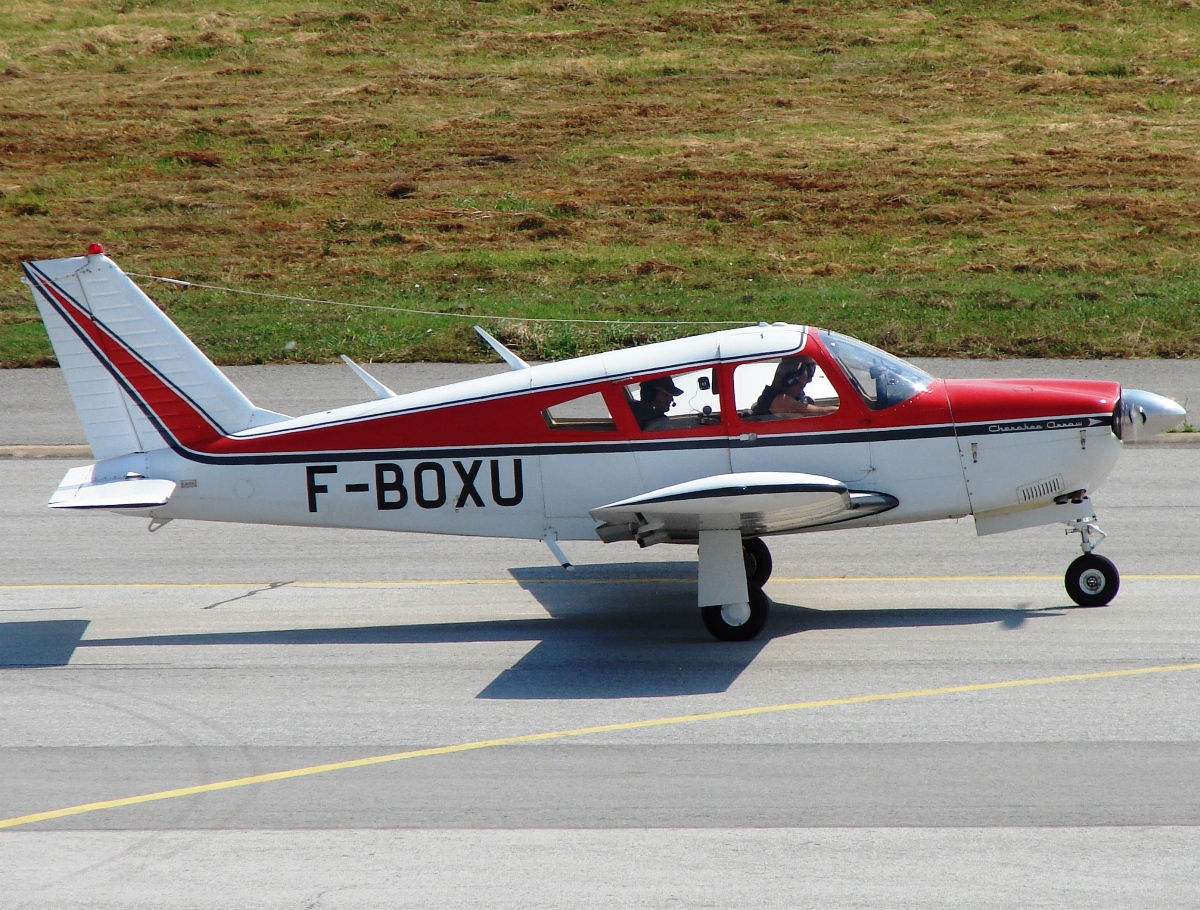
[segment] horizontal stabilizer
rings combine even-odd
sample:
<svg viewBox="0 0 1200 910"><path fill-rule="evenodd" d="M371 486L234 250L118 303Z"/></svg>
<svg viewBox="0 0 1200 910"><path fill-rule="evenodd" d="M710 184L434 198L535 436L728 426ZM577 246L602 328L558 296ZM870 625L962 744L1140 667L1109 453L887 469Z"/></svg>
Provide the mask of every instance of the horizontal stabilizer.
<svg viewBox="0 0 1200 910"><path fill-rule="evenodd" d="M50 508L69 509L134 509L141 510L160 507L167 503L177 487L175 481L138 477L106 482L92 483L94 464L69 471L49 501Z"/></svg>
<svg viewBox="0 0 1200 910"><path fill-rule="evenodd" d="M807 474L778 472L752 472L717 475L667 487L591 510L590 516L603 523L596 533L605 541L635 538L647 543L667 539L696 539L700 530L737 529L745 536L790 532L872 515L896 507L898 500L885 494L853 492L833 478Z"/></svg>

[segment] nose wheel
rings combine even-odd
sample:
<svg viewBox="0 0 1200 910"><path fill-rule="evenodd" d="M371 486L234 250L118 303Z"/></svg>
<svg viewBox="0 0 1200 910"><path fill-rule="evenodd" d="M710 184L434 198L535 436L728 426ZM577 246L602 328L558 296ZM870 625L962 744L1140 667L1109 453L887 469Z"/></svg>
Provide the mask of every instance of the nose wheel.
<svg viewBox="0 0 1200 910"><path fill-rule="evenodd" d="M1093 519L1082 519L1068 523L1067 533L1079 533L1083 554L1070 564L1065 574L1064 581L1068 595L1078 605L1087 607L1104 606L1111 602L1118 592L1120 579L1116 567L1112 561L1094 553L1094 549L1107 536L1093 523Z"/></svg>
<svg viewBox="0 0 1200 910"><path fill-rule="evenodd" d="M1119 574L1114 564L1107 558L1091 553L1086 553L1071 563L1065 574L1065 586L1068 594L1075 603L1081 606L1089 607L1108 605L1119 591Z"/></svg>

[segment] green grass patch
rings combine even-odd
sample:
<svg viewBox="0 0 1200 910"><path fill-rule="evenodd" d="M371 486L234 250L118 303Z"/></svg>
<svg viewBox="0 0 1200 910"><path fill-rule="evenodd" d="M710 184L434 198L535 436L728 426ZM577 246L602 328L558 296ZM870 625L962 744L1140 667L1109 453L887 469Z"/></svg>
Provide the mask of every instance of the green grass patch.
<svg viewBox="0 0 1200 910"><path fill-rule="evenodd" d="M0 55L0 251L6 262L75 254L99 239L126 269L228 286L454 314L451 318L289 303L147 284L146 288L218 362L326 361L343 352L364 360L487 358L462 315L509 316L495 331L527 357L558 357L699 331L685 322L785 320L833 326L905 354L980 356L1198 356L1200 124L1199 20L1186 5L1146 1L1078 8L1051 1L981 7L961 0L918 5L642 2L417 4L160 0L80 5L25 0L8 6ZM44 364L52 355L14 267L0 272L0 364ZM613 325L527 325L520 317L616 319Z"/></svg>

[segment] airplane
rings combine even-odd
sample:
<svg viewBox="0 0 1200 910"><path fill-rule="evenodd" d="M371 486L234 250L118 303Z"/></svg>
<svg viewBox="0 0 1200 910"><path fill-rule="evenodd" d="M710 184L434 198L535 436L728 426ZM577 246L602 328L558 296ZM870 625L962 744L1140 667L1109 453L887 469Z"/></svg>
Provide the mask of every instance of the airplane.
<svg viewBox="0 0 1200 910"><path fill-rule="evenodd" d="M765 539L774 535L972 517L979 536L1057 523L1078 534L1082 552L1065 573L1066 593L1080 606L1106 605L1119 591L1119 572L1094 549L1103 539L1090 496L1112 470L1124 443L1176 427L1187 413L1171 399L1111 382L1068 380L942 380L861 341L828 329L781 323L755 325L531 366L479 327L477 331L511 367L508 372L399 395L344 357L375 399L295 418L255 407L95 243L84 256L23 263L25 273L97 462L69 470L48 503L57 510L100 509L149 518L151 531L175 519L370 529L542 540L565 567L571 565L559 542L581 540L698 546L697 600L704 626L720 641L748 641L764 629L771 604L763 589L773 567Z"/></svg>

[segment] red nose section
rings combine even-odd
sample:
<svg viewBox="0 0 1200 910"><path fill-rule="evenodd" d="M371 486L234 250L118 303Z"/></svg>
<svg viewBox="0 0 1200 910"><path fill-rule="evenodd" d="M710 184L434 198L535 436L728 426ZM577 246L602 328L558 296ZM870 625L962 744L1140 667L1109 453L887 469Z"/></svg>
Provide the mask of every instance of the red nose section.
<svg viewBox="0 0 1200 910"><path fill-rule="evenodd" d="M954 420L957 424L1048 417L1110 414L1121 394L1121 386L1114 382L1079 380L947 380L945 384Z"/></svg>

